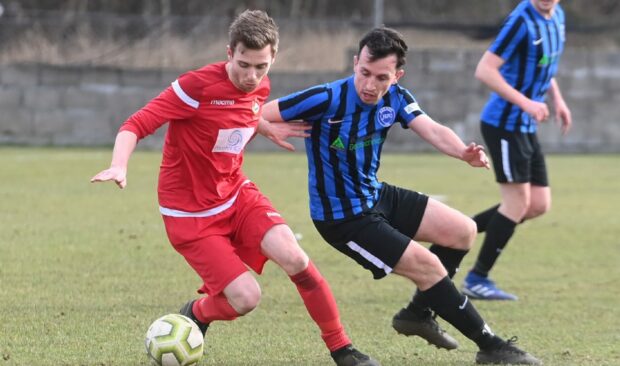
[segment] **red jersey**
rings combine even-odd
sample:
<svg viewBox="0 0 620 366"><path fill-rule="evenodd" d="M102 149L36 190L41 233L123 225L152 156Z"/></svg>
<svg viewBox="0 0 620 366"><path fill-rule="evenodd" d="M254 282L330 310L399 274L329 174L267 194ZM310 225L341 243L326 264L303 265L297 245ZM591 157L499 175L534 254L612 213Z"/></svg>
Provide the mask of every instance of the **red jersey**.
<svg viewBox="0 0 620 366"><path fill-rule="evenodd" d="M229 78L225 68L226 62L219 62L182 75L158 96L133 115L121 126L120 131L127 130L133 132L141 139L152 133L164 123L169 122L164 144L158 187L160 211L171 216L182 216L186 213L196 213L201 211L218 212L230 206L241 186L247 179L241 169L244 148L255 134L262 106L269 94L270 82L266 75L254 91L247 93L236 88Z"/></svg>

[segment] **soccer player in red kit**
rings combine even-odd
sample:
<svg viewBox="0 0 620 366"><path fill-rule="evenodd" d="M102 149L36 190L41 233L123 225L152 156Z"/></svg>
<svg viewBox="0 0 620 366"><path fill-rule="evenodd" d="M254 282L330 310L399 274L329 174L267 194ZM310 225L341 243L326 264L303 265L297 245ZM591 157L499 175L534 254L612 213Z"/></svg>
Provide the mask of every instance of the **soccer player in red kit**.
<svg viewBox="0 0 620 366"><path fill-rule="evenodd" d="M380 363L354 349L340 321L337 305L328 284L298 244L291 230L270 202L241 171L244 147L256 133L262 107L270 92L270 83L267 74L277 52L278 32L275 22L263 11L245 11L234 20L229 31L228 60L208 65L182 75L159 95L125 121L117 135L110 167L94 176L91 182L114 181L121 189L126 186L128 160L138 142L168 121L158 185L159 208L171 243L204 281L199 291L208 295L184 304L180 312L194 320L205 334L210 323L217 320L232 320L251 311L258 305L261 295L260 286L247 267L260 274L266 261L270 258L285 271L296 286L310 315L320 329L321 335L337 365L346 366L374 366ZM286 136L306 136L303 126L277 132Z"/></svg>

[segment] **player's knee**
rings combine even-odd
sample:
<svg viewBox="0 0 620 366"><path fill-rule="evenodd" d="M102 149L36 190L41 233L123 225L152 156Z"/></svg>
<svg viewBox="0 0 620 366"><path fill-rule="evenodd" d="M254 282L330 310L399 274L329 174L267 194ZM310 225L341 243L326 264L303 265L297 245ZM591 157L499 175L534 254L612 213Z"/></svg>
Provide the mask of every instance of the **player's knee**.
<svg viewBox="0 0 620 366"><path fill-rule="evenodd" d="M546 213L550 210L551 206L550 202L539 202L535 204L531 204L525 217L526 218L528 219L533 218L544 215Z"/></svg>
<svg viewBox="0 0 620 366"><path fill-rule="evenodd" d="M309 259L307 255L303 252L298 253L300 254L295 255L295 257L291 259L291 260L289 264L291 273L298 273L306 269L308 265Z"/></svg>
<svg viewBox="0 0 620 366"><path fill-rule="evenodd" d="M305 252L298 246L299 250L291 250L288 254L285 260L280 263L285 272L289 275L293 275L301 272L307 268L309 262L309 258Z"/></svg>
<svg viewBox="0 0 620 366"><path fill-rule="evenodd" d="M468 217L464 217L464 220L459 224L457 229L453 236L452 241L448 246L455 249L468 250L472 247L477 234L477 228L476 224L472 219Z"/></svg>
<svg viewBox="0 0 620 366"><path fill-rule="evenodd" d="M394 268L394 272L411 280L422 290L427 289L448 274L446 270L437 256L429 250L415 242L413 240L407 248Z"/></svg>
<svg viewBox="0 0 620 366"><path fill-rule="evenodd" d="M517 222L526 217L530 209L531 204L528 197L523 197L523 199L513 200L507 202L503 202L500 208L502 214L512 220Z"/></svg>
<svg viewBox="0 0 620 366"><path fill-rule="evenodd" d="M437 275L447 275L447 273L443 265L440 260L436 255L432 254L430 255L424 259L426 263L425 262L425 266L430 270L428 271Z"/></svg>
<svg viewBox="0 0 620 366"><path fill-rule="evenodd" d="M434 277L441 275L446 275L447 273L444 267L438 257L433 253L427 250L423 251L416 258L414 266L418 271L425 275L430 275Z"/></svg>
<svg viewBox="0 0 620 366"><path fill-rule="evenodd" d="M228 300L231 306L241 315L247 314L256 308L260 302L261 296L261 291L259 286L255 286L246 288L228 297Z"/></svg>

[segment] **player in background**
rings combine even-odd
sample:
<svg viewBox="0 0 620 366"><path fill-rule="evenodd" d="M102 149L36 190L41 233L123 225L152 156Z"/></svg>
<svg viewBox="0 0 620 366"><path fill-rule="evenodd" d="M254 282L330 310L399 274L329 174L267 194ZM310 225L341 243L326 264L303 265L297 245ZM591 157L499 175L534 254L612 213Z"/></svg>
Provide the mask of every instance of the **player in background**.
<svg viewBox="0 0 620 366"><path fill-rule="evenodd" d="M489 273L513 234L518 223L540 216L548 211L551 205L551 195L544 156L537 137L537 124L548 119L550 113L544 99L548 91L554 102L556 122L561 123L562 134L568 133L572 123L571 114L563 98L555 78L565 41L564 14L557 0L525 0L518 5L508 17L495 40L479 61L475 76L493 91L481 114L481 131L493 162L496 179L500 187L501 203L474 216L478 231L486 234L476 262L464 280L463 291L472 298L492 300L517 300L517 296L503 291L489 278Z"/></svg>
<svg viewBox="0 0 620 366"><path fill-rule="evenodd" d="M158 191L159 207L170 242L202 279L203 285L198 292L208 295L184 304L180 313L194 319L204 334L212 321L230 321L255 309L261 297L260 286L247 267L260 274L269 258L282 268L296 286L308 312L320 329L321 335L336 364L342 366L377 366L377 362L353 348L340 320L336 302L328 284L296 241L293 233L270 202L241 171L244 147L255 134L263 104L271 91L267 74L274 60L278 44L278 31L275 22L263 11L245 11L234 20L229 30L228 60L208 65L182 75L159 95L125 121L117 135L110 167L94 176L92 182L115 181L120 188L126 187L128 161L138 141L169 121L159 176ZM295 127L283 132L285 137L306 135L303 128Z"/></svg>
<svg viewBox="0 0 620 366"><path fill-rule="evenodd" d="M381 150L389 129L396 124L412 130L440 151L475 167L490 167L481 145L465 145L452 130L434 121L423 111L410 92L396 83L403 75L407 46L400 34L390 28L375 28L362 38L354 62L354 76L306 89L267 103L264 108L259 133L269 136L273 134L272 129L279 129L282 121L306 120L312 125L311 136L305 139L307 157L311 216L318 231L327 242L371 272L376 280L393 272L410 280L419 287L411 302L394 316L392 325L400 334L420 336L438 347L453 349L459 345L437 325L433 315L440 316L477 344L480 349L476 356L477 363L539 364L537 359L516 347L513 340L506 341L493 334L470 301L458 291L451 279L474 240L476 233L475 223L467 216L421 193L379 182L376 175L380 164ZM428 249L418 243L420 241L435 243Z"/></svg>

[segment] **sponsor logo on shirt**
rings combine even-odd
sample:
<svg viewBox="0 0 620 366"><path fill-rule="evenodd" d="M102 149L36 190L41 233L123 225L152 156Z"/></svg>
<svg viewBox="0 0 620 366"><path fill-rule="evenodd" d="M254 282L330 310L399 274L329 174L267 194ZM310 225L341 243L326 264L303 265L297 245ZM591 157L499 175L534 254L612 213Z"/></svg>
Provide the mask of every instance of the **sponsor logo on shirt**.
<svg viewBox="0 0 620 366"><path fill-rule="evenodd" d="M384 142L384 138L379 135L371 135L373 136L368 136L364 138L360 141L358 141L354 143L350 143L348 147L349 150L352 151L370 146L378 145Z"/></svg>
<svg viewBox="0 0 620 366"><path fill-rule="evenodd" d="M538 64L539 67L546 66L550 64L550 60L548 56L547 55L543 55L539 61Z"/></svg>
<svg viewBox="0 0 620 366"><path fill-rule="evenodd" d="M345 148L344 144L340 137L338 137L331 143L330 148L337 150L344 150Z"/></svg>
<svg viewBox="0 0 620 366"><path fill-rule="evenodd" d="M281 217L281 215L279 213L275 212L268 212L265 214L269 217Z"/></svg>
<svg viewBox="0 0 620 366"><path fill-rule="evenodd" d="M233 129L220 129L214 146L211 152L239 154L243 149L254 133L254 128L237 128Z"/></svg>
<svg viewBox="0 0 620 366"><path fill-rule="evenodd" d="M377 119L380 125L384 127L388 127L389 126L394 122L396 115L396 114L393 108L386 106L387 107L383 107L378 111L377 115Z"/></svg>
<svg viewBox="0 0 620 366"><path fill-rule="evenodd" d="M210 104L212 105L223 106L230 106L235 104L235 100L211 100Z"/></svg>
<svg viewBox="0 0 620 366"><path fill-rule="evenodd" d="M338 137L331 143L330 148L337 150L347 150L352 151L363 148L380 144L384 142L384 138L379 135L375 135L367 136L357 141L350 142L346 147L340 136Z"/></svg>
<svg viewBox="0 0 620 366"><path fill-rule="evenodd" d="M558 56L559 58L559 52L555 52L549 55L545 54L539 59L537 67L544 67L549 65L557 61Z"/></svg>

